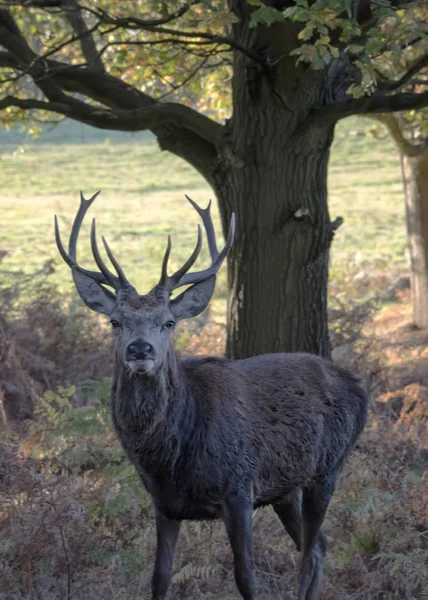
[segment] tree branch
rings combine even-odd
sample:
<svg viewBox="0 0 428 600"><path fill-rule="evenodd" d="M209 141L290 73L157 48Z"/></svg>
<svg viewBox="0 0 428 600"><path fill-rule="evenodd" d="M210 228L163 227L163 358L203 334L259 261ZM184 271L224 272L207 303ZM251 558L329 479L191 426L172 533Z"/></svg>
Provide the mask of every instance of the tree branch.
<svg viewBox="0 0 428 600"><path fill-rule="evenodd" d="M133 20L138 23L145 23L150 26L155 26L167 24L177 19L187 13L192 6L198 4L201 0L193 0L166 17L158 19L149 19L145 20L136 18L130 18L131 22ZM64 0L26 0L22 1L16 0L9 3L17 6L32 7L47 10L55 8L60 9L64 9ZM80 10L85 10L93 14L99 15L103 14L109 17L109 14L104 10L100 8L96 10L82 5L74 1L74 6Z"/></svg>
<svg viewBox="0 0 428 600"><path fill-rule="evenodd" d="M351 116L366 113L384 113L399 112L424 108L428 106L428 91L421 93L403 93L391 95L376 92L371 96L367 96L357 99L351 98L322 107L312 114L304 124L304 128L317 124L333 124L342 119Z"/></svg>
<svg viewBox="0 0 428 600"><path fill-rule="evenodd" d="M135 17L115 17L106 11L100 8L91 8L81 5L76 2L76 6L82 11L86 11L97 17L102 23L114 25L125 29L142 30L170 35L180 38L195 39L200 38L205 39L214 44L224 44L242 53L252 60L260 64L264 63L263 58L256 52L238 43L233 37L217 35L209 32L204 32L200 31L196 32L165 28L164 26L178 19L189 11L191 7L199 3L200 0L193 0L173 13L164 18L156 19L143 19ZM41 8L63 8L63 3L59 0L33 0L25 2L16 2L16 4Z"/></svg>
<svg viewBox="0 0 428 600"><path fill-rule="evenodd" d="M84 95L111 108L136 108L156 102L156 100L117 78L105 72L101 72L90 68L84 68L80 65L72 65L50 59L46 59L44 55L38 59L45 65L45 74L40 77L41 80L49 78L55 82L65 91ZM0 51L0 66L12 68L24 74L30 74L31 67L25 66L12 52Z"/></svg>
<svg viewBox="0 0 428 600"><path fill-rule="evenodd" d="M59 89L63 88L70 92L79 92L111 108L111 111L100 107L94 107L65 94L55 94L55 98L47 98L52 101L49 106L27 108L41 108L55 111L75 119L69 111L78 108L77 115L79 120L101 128L113 129L117 128L126 131L138 131L159 126L163 123L187 129L216 147L223 130L223 126L199 112L182 104L172 102L162 103L141 92L110 75L94 70L71 66L67 67L55 61L48 61L49 70L47 76L55 82ZM9 52L1 52L0 57L0 64L7 64L16 68L16 62ZM98 125L94 111L101 117ZM58 110L54 108L56 101Z"/></svg>
<svg viewBox="0 0 428 600"><path fill-rule="evenodd" d="M419 156L426 153L428 150L428 141L422 144L413 144L405 137L400 125L399 120L392 114L368 114L363 116L365 116L378 121L386 125L391 135L402 153L409 157Z"/></svg>
<svg viewBox="0 0 428 600"><path fill-rule="evenodd" d="M10 63L15 60L15 68L26 69L49 100L71 105L77 102L86 109L93 108L64 94L62 86L68 91L84 93L102 104L109 104L106 98L113 99L113 104L117 110L112 119L121 121L125 130L135 130L150 129L150 121L157 122L162 119L171 124L186 128L215 145L222 130L222 126L199 112L178 103L161 103L112 76L98 70L69 66L54 60L40 60L29 47L17 28L12 28L10 21L7 29L2 24L2 15L4 11L0 11L0 33L3 45L10 53L0 53L0 58ZM132 97L131 103L127 105L123 101L124 92ZM73 86L73 81L82 85ZM104 123L109 121L111 114ZM135 118L135 125L131 122ZM108 115L108 111L103 112Z"/></svg>
<svg viewBox="0 0 428 600"><path fill-rule="evenodd" d="M131 131L151 130L157 137L161 148L169 150L182 157L198 169L208 182L212 184L212 174L217 154L217 147L223 130L223 126L191 108L177 103L162 103L113 76L95 69L66 64L50 59L43 59L35 54L28 45L8 12L0 10L0 33L2 44L6 51L0 52L0 64L16 69L31 76L48 100L47 102L8 96L1 101L0 110L12 105L23 110L35 109L54 112L69 118L103 129ZM100 103L103 107L90 105L65 93L65 91L82 94Z"/></svg>
<svg viewBox="0 0 428 600"><path fill-rule="evenodd" d="M134 17L117 18L111 17L111 15L102 9L92 10L93 13L101 15L107 19L114 19L117 24L124 27L135 25L137 28L156 27L168 24L184 15L189 11L191 7L199 3L201 0L192 0L192 1L184 5L180 8L166 17L158 19L142 19ZM87 7L80 7L84 9L91 10Z"/></svg>
<svg viewBox="0 0 428 600"><path fill-rule="evenodd" d="M256 52L240 44L232 38L227 36L221 36L206 32L195 32L183 31L161 27L157 27L155 28L146 28L146 30L157 33L160 33L168 35L174 35L180 38L187 38L190 40L194 40L200 38L207 40L214 44L224 44L240 52L255 62L261 64L265 64L265 60Z"/></svg>
<svg viewBox="0 0 428 600"><path fill-rule="evenodd" d="M256 63L264 64L264 59L256 52L238 43L233 37L217 35L209 32L197 31L186 31L175 29L167 28L163 26L177 17L170 16L169 21L165 20L163 24L160 19L156 20L145 20L132 17L115 18L108 13L99 9L90 9L86 6L81 8L87 10L99 18L101 22L121 27L125 29L141 30L174 36L176 39L183 38L189 40L185 43L192 44L191 40L204 39L214 44L223 44L242 53ZM190 7L198 2L193 2L186 6Z"/></svg>
<svg viewBox="0 0 428 600"><path fill-rule="evenodd" d="M218 158L217 149L211 144L191 132L174 128L159 127L159 129L153 128L152 131L157 137L158 143L161 150L166 150L182 158L189 163L202 175L212 188L215 188L214 173L214 167Z"/></svg>
<svg viewBox="0 0 428 600"><path fill-rule="evenodd" d="M10 107L16 107L22 110L41 110L56 113L91 126L101 129L127 131L139 131L149 129L156 135L161 149L170 151L183 158L195 167L212 186L213 182L213 169L217 155L216 145L188 129L189 111L196 113L187 107L173 103L161 104L151 107L128 111L124 110L111 111L91 106L69 97L70 103L60 102L43 101L32 99L24 99L8 96L0 100L0 110ZM166 126L164 122L157 123L157 119L164 116L164 108L169 114L172 126ZM216 124L221 132L222 125Z"/></svg>
<svg viewBox="0 0 428 600"><path fill-rule="evenodd" d="M0 51L0 67L18 68L19 64L17 60L13 57L13 54L7 51Z"/></svg>
<svg viewBox="0 0 428 600"><path fill-rule="evenodd" d="M416 110L428 106L428 91L416 94L408 93L403 93L392 95L380 94L376 93L367 99L365 98L356 99L339 103L343 106L336 105L336 109L340 112L340 119L353 114L369 113L398 112L409 110ZM327 107L327 111L335 107Z"/></svg>
<svg viewBox="0 0 428 600"><path fill-rule="evenodd" d="M217 147L223 127L209 118L186 106L176 103L164 103L156 102L149 106L128 110L121 109L111 110L89 105L70 96L65 95L60 101L40 101L32 99L23 99L12 96L6 96L0 103L0 110L12 106L24 109L35 109L56 112L65 116L102 129L128 131L138 131L155 129L161 125L167 123L191 132Z"/></svg>
<svg viewBox="0 0 428 600"><path fill-rule="evenodd" d="M97 70L101 71L105 71L100 55L97 50L91 31L88 28L78 5L74 0L68 0L68 2L62 4L67 18L76 35L80 40L80 44L84 58L87 60L88 65Z"/></svg>
<svg viewBox="0 0 428 600"><path fill-rule="evenodd" d="M428 66L428 53L421 58L415 61L405 74L403 74L401 78L395 81L380 81L378 85L378 90L389 91L393 91L399 89L405 85L410 82L414 75L415 75L424 68Z"/></svg>
<svg viewBox="0 0 428 600"><path fill-rule="evenodd" d="M134 121L139 129L149 129L157 122L165 121L178 127L182 127L191 131L205 140L217 146L219 142L223 130L223 126L200 113L182 104L171 102L165 103L157 102L149 107L145 107L132 110L122 110L118 109L116 113L118 117L125 126L131 127Z"/></svg>
<svg viewBox="0 0 428 600"><path fill-rule="evenodd" d="M37 61L37 56L30 47L22 35L17 25L8 11L4 10L0 10L0 38L2 46L12 54L16 60L18 64L22 66L22 70L28 72L31 76L36 84L49 100L58 101L62 99L63 92L57 84L48 78L42 79L46 69L43 63Z"/></svg>
<svg viewBox="0 0 428 600"><path fill-rule="evenodd" d="M25 110L29 110L33 109L40 110L45 110L49 112L55 112L66 116L70 116L71 110L69 106L65 103L44 101L28 98L24 99L12 96L7 96L0 100L0 111L10 107L16 107Z"/></svg>

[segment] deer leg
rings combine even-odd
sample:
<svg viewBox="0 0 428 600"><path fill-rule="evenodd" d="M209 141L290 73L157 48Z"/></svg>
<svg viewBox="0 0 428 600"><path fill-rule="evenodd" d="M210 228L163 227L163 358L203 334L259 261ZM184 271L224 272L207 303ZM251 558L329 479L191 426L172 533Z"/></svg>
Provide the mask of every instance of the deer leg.
<svg viewBox="0 0 428 600"><path fill-rule="evenodd" d="M317 600L317 595L323 572L324 562L326 552L327 548L327 540L324 532L320 529L316 546L314 547L315 567L310 585L306 594L305 600Z"/></svg>
<svg viewBox="0 0 428 600"><path fill-rule="evenodd" d="M327 508L335 488L336 478L336 474L317 486L303 491L302 512L303 529L302 536L302 556L300 570L298 600L316 600L319 586L323 570L324 560L327 545L325 536L321 529Z"/></svg>
<svg viewBox="0 0 428 600"><path fill-rule="evenodd" d="M301 508L302 498L302 493L300 489L298 491L288 496L284 501L273 506L274 510L281 521L284 527L296 545L298 551L301 550L302 522Z"/></svg>
<svg viewBox="0 0 428 600"><path fill-rule="evenodd" d="M227 499L224 504L224 520L234 557L234 562L235 580L239 591L244 600L255 600L255 588L253 568L252 525L252 512L253 508L251 494L244 498L235 496Z"/></svg>
<svg viewBox="0 0 428 600"><path fill-rule="evenodd" d="M152 581L152 600L164 600L170 582L172 570L174 553L181 523L182 522L169 519L156 509L156 522L157 544L155 566Z"/></svg>

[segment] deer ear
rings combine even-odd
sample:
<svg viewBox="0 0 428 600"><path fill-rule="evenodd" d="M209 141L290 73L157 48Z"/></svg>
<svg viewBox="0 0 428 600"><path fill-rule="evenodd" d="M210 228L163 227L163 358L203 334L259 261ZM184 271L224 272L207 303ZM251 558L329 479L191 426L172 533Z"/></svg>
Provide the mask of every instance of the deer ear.
<svg viewBox="0 0 428 600"><path fill-rule="evenodd" d="M194 317L201 313L207 306L213 294L215 286L216 276L214 275L205 280L190 287L181 294L170 303L170 309L173 315L179 320Z"/></svg>
<svg viewBox="0 0 428 600"><path fill-rule="evenodd" d="M74 266L72 270L73 277L78 293L87 306L96 312L106 315L110 315L116 306L116 297L113 293L106 289L100 284L87 275L81 272L77 269Z"/></svg>

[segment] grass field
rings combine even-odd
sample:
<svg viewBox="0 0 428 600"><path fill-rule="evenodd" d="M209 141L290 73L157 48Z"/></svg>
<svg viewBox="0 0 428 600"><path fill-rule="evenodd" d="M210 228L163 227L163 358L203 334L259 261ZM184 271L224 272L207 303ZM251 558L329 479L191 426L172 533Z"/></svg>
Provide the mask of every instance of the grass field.
<svg viewBox="0 0 428 600"><path fill-rule="evenodd" d="M185 162L167 153L159 151L152 135L144 133L140 134L107 133L83 126L64 123L35 142L15 133L2 136L0 151L0 203L2 217L0 227L0 250L8 253L1 266L7 270L31 272L40 268L45 261L53 259L60 264L53 238L53 214L57 212L65 236L78 202L80 188L87 196L102 188L102 195L91 210L97 217L98 227L111 243L132 281L144 291L157 280L168 232L173 234L172 262L177 264L185 259L195 239L196 218L193 210L184 199L185 192L203 205L213 195L202 177ZM330 209L332 218L341 215L345 221L335 238L332 250L331 281L340 283L360 272L396 272L406 267L406 241L402 184L397 153L390 138L376 139L366 135L370 122L351 118L338 126L332 153L329 176ZM59 280L70 290L70 277L61 264ZM89 259L87 244L88 236L82 235L82 246L86 248L84 257ZM224 297L225 285L221 278L217 298Z"/></svg>

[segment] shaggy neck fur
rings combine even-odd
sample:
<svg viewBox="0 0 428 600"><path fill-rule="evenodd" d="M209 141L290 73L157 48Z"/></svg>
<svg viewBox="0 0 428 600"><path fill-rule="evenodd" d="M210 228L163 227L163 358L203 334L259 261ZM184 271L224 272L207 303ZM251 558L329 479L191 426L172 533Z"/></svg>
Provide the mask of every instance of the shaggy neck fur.
<svg viewBox="0 0 428 600"><path fill-rule="evenodd" d="M151 376L134 373L120 361L117 355L113 381L112 398L113 420L123 444L133 437L138 440L139 449L151 464L169 463L172 467L179 455L183 445L192 431L195 421L195 403L188 387L186 376L182 365L176 354L171 344L159 372ZM161 459L160 454L164 455Z"/></svg>

